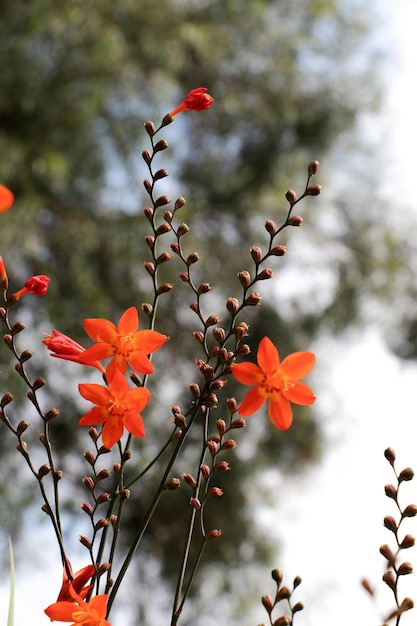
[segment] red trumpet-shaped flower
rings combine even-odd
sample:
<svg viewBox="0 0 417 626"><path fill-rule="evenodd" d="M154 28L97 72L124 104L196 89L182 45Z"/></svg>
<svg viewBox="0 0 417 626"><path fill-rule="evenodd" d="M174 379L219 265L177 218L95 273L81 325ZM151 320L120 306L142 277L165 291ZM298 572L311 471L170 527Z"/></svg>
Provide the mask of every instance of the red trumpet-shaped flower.
<svg viewBox="0 0 417 626"><path fill-rule="evenodd" d="M11 295L9 299L15 301L20 299L24 295L28 293L38 296L45 296L47 292L49 281L50 283L50 278L44 275L36 275L28 278L25 283L23 288Z"/></svg>
<svg viewBox="0 0 417 626"><path fill-rule="evenodd" d="M257 355L257 365L251 362L246 362L234 365L231 372L238 381L254 388L247 392L238 410L239 414L244 417L252 414L262 407L266 400L269 400L268 412L271 420L279 429L284 430L288 429L292 422L292 411L290 402L301 405L310 405L315 401L315 397L311 389L299 380L308 374L314 365L315 357L313 353L307 352L297 352L287 356L281 364L277 349L268 337L264 337L259 344Z"/></svg>
<svg viewBox="0 0 417 626"><path fill-rule="evenodd" d="M5 212L13 206L15 199L14 194L4 185L0 184L0 213Z"/></svg>
<svg viewBox="0 0 417 626"><path fill-rule="evenodd" d="M140 413L150 400L151 395L148 389L143 387L129 388L128 382L120 370L116 369L112 377L109 377L109 367L105 373L108 381L108 388L97 384L83 383L78 386L81 396L96 405L79 420L79 424L89 426L103 424L102 433L102 441L105 448L109 449L123 436L124 427L133 435L137 437L144 437L145 433L143 420Z"/></svg>
<svg viewBox="0 0 417 626"><path fill-rule="evenodd" d="M135 371L141 374L149 374L153 372L153 367L147 355L156 351L168 340L167 336L152 330L146 330L138 331L139 322L138 313L136 307L129 307L121 317L117 327L111 322L105 319L84 319L84 327L88 335L97 343L86 350L80 358L80 362L91 366L93 362L113 357L107 368L107 374L111 379L116 369L125 374L127 363Z"/></svg>
<svg viewBox="0 0 417 626"><path fill-rule="evenodd" d="M170 115L173 116L184 110L188 110L201 111L209 108L213 104L214 100L207 92L207 88L201 87L190 91L179 106L172 111L171 111Z"/></svg>
<svg viewBox="0 0 417 626"><path fill-rule="evenodd" d="M106 619L108 596L107 594L99 595L92 598L89 602L85 602L81 596L76 592L72 583L70 583L68 588L72 601L62 600L48 606L45 610L46 615L50 618L51 621L72 622L71 626L112 626Z"/></svg>
<svg viewBox="0 0 417 626"><path fill-rule="evenodd" d="M56 330L52 330L52 333L43 339L42 341L52 353L51 356L62 359L84 364L82 357L85 353L86 349L69 337L62 333ZM88 364L97 368L103 373L106 372L104 368L97 360Z"/></svg>
<svg viewBox="0 0 417 626"><path fill-rule="evenodd" d="M70 592L70 585L72 586L74 591L84 600L93 587L92 583L89 585L86 584L90 581L94 574L95 570L94 566L90 564L78 571L73 576L71 565L68 561L68 566L70 570L71 580L68 576L67 569L68 568L64 567L63 574L63 583L56 602L68 601L69 602L75 602Z"/></svg>

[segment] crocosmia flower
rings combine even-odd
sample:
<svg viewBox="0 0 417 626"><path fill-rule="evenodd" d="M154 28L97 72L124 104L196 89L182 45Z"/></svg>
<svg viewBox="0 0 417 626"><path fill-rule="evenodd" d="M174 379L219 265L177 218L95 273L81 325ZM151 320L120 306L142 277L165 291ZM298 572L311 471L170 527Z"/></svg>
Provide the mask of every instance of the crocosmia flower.
<svg viewBox="0 0 417 626"><path fill-rule="evenodd" d="M201 111L209 108L213 104L214 100L207 92L207 88L202 87L191 90L179 106L170 113L171 116L175 116L180 112L184 110L188 110Z"/></svg>
<svg viewBox="0 0 417 626"><path fill-rule="evenodd" d="M138 313L136 307L131 307L123 313L117 326L106 319L84 319L84 327L88 335L98 343L88 348L80 358L80 362L89 365L96 361L112 358L106 370L111 379L116 369L120 370L124 374L126 370L127 364L135 371L141 374L149 374L153 372L153 367L147 355L156 351L168 340L167 336L152 330L146 330L138 331L139 322Z"/></svg>
<svg viewBox="0 0 417 626"><path fill-rule="evenodd" d="M116 369L110 378L108 367L105 374L108 381L108 388L97 384L81 383L78 387L81 396L96 405L79 420L80 425L90 426L103 424L102 433L102 441L105 448L110 449L123 436L124 427L133 435L137 437L144 437L145 433L143 420L140 413L150 400L151 395L148 389L143 387L137 387L130 389L128 382L120 370Z"/></svg>
<svg viewBox="0 0 417 626"><path fill-rule="evenodd" d="M290 403L302 405L311 405L316 399L311 389L305 384L299 381L313 369L315 361L315 355L310 352L297 352L290 355L280 362L278 350L268 337L264 337L259 344L257 355L257 363L248 362L232 365L232 373L239 382L254 387L247 392L237 412L243 417L251 415L263 406L265 402L269 400L268 411L270 419L279 429L284 430L288 429L292 422L292 409Z"/></svg>
<svg viewBox="0 0 417 626"><path fill-rule="evenodd" d="M84 364L81 357L86 353L86 349L66 335L54 329L51 334L44 338L42 341L51 352L51 356L62 359ZM104 373L105 371L104 367L97 361L93 362L90 364Z"/></svg>
<svg viewBox="0 0 417 626"><path fill-rule="evenodd" d="M72 622L70 626L112 626L106 619L108 596L107 594L99 595L92 598L89 602L85 602L81 596L76 592L72 583L70 583L68 588L72 601L62 600L48 606L45 610L46 615L53 621L66 622Z"/></svg>
<svg viewBox="0 0 417 626"><path fill-rule="evenodd" d="M29 293L38 296L45 296L47 292L50 278L44 275L36 275L28 278L25 283L23 288L18 291L10 296L10 299L18 300L24 295Z"/></svg>
<svg viewBox="0 0 417 626"><path fill-rule="evenodd" d="M3 292L6 292L8 285L8 278L5 266L2 258L0 255L0 273L1 287Z"/></svg>
<svg viewBox="0 0 417 626"><path fill-rule="evenodd" d="M56 602L66 601L75 602L70 592L70 585L72 585L74 591L84 600L93 587L93 584L88 585L86 584L90 581L94 574L95 570L94 566L90 564L73 574L72 571L71 565L68 561L68 566L70 570L71 580L69 579L66 566L63 570L63 583Z"/></svg>
<svg viewBox="0 0 417 626"><path fill-rule="evenodd" d="M0 184L0 213L5 212L13 206L15 199L14 194L4 185Z"/></svg>

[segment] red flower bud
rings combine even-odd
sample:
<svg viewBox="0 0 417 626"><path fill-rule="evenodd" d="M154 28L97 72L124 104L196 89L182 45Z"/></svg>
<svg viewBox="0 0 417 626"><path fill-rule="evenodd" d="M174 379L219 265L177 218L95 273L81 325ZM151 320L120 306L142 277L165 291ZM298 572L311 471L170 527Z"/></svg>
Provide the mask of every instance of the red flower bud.
<svg viewBox="0 0 417 626"><path fill-rule="evenodd" d="M179 106L174 109L170 114L173 117L183 110L188 110L201 111L209 108L215 100L207 93L207 88L201 87L190 91Z"/></svg>

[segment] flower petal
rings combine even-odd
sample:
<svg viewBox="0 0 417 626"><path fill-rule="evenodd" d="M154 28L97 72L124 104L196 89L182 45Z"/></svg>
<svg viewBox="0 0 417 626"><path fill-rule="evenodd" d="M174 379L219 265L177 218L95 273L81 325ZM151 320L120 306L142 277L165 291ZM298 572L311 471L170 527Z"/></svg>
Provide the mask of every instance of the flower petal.
<svg viewBox="0 0 417 626"><path fill-rule="evenodd" d="M108 343L114 343L117 339L117 331L116 327L113 323L108 320L100 318L88 318L83 321L84 328L87 333L94 341Z"/></svg>
<svg viewBox="0 0 417 626"><path fill-rule="evenodd" d="M94 407L80 418L78 422L79 425L87 426L91 426L101 424L108 419L108 413L105 407Z"/></svg>
<svg viewBox="0 0 417 626"><path fill-rule="evenodd" d="M139 326L139 321L138 312L136 307L132 306L125 311L121 317L117 326L117 330L120 335L125 336L136 332Z"/></svg>
<svg viewBox="0 0 417 626"><path fill-rule="evenodd" d="M292 410L289 401L279 392L275 392L270 397L268 411L269 416L274 425L281 430L287 430L291 426L292 420Z"/></svg>
<svg viewBox="0 0 417 626"><path fill-rule="evenodd" d="M106 371L106 376L108 381L108 385L110 393L115 399L120 399L128 392L129 386L128 382L121 371L118 369L116 369L111 377L109 375L109 366Z"/></svg>
<svg viewBox="0 0 417 626"><path fill-rule="evenodd" d="M132 412L131 413L127 413L123 420L124 425L127 430L134 436L140 438L145 437L145 429L143 420L141 415L136 413Z"/></svg>
<svg viewBox="0 0 417 626"><path fill-rule="evenodd" d="M265 402L267 396L263 393L261 387L256 387L248 391L238 409L238 413L243 417L251 415L261 408Z"/></svg>
<svg viewBox="0 0 417 626"><path fill-rule="evenodd" d="M296 404L303 405L309 405L313 403L316 399L314 394L310 387L301 382L295 382L293 387L282 391L283 395L290 401Z"/></svg>
<svg viewBox="0 0 417 626"><path fill-rule="evenodd" d="M141 354L137 352L132 352L128 360L130 367L138 373L143 374L149 374L153 373L154 369L152 364L148 357L144 354Z"/></svg>
<svg viewBox="0 0 417 626"><path fill-rule="evenodd" d="M105 448L109 450L122 438L124 430L122 420L111 419L113 420L106 420L103 426L102 431L102 442Z"/></svg>
<svg viewBox="0 0 417 626"><path fill-rule="evenodd" d="M105 387L101 385L90 383L80 383L78 386L79 394L85 399L91 402L100 406L106 406L112 399L112 395L109 390Z"/></svg>
<svg viewBox="0 0 417 626"><path fill-rule="evenodd" d="M89 365L93 362L102 360L106 359L114 354L114 348L110 344L106 343L98 343L91 346L84 351L79 357L79 361L85 365Z"/></svg>
<svg viewBox="0 0 417 626"><path fill-rule="evenodd" d="M72 615L76 609L76 605L72 602L66 601L62 601L51 604L44 610L45 614L53 621L59 621L68 622L72 621Z"/></svg>
<svg viewBox="0 0 417 626"><path fill-rule="evenodd" d="M156 331L150 330L143 330L136 333L133 338L133 343L134 349L139 351L146 355L154 352L160 348L165 344L168 339L167 336Z"/></svg>
<svg viewBox="0 0 417 626"><path fill-rule="evenodd" d="M312 369L315 363L315 355L310 352L296 352L287 356L281 364L281 367L284 371L286 377L293 380L297 380L305 377Z"/></svg>
<svg viewBox="0 0 417 626"><path fill-rule="evenodd" d="M245 362L241 363L232 365L232 373L236 380L241 383L247 385L254 386L260 383L264 375L261 369L255 364L251 362Z"/></svg>
<svg viewBox="0 0 417 626"><path fill-rule="evenodd" d="M257 361L259 366L263 372L268 373L274 372L278 368L280 363L278 351L276 347L269 338L270 337L265 336L259 343L257 355Z"/></svg>

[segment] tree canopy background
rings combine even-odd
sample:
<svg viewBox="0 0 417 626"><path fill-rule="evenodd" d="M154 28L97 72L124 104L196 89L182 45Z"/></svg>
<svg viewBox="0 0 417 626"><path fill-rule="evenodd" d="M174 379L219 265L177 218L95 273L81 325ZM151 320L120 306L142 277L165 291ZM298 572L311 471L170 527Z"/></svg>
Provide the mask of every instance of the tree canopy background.
<svg viewBox="0 0 417 626"><path fill-rule="evenodd" d="M276 288L265 287L266 302L251 321L251 346L267 331L283 354L305 347L324 334L344 332L363 317L364 302L386 299L399 275L406 273L405 254L388 219L379 221L370 155L359 145L358 120L378 104L377 51L367 38L373 10L347 0L253 0L244 5L236 0L168 0L76 1L0 2L0 180L15 192L18 204L1 219L0 250L16 289L29 274L45 273L52 278L47 299L22 303L22 315L35 321L39 368L51 379L55 376L38 336L54 327L86 345L81 319L100 316L116 321L126 307L146 301L149 289L142 263L149 253L143 239L147 227L141 212L146 200L141 183L147 172L139 154L148 145L142 122L151 117L157 123L192 87L207 86L216 104L204 114L181 114L163 135L171 145L159 161L173 177L161 183L161 192L188 198L181 217L192 226L192 244L205 262L201 277L215 286L217 302L236 293L236 273L249 263L248 246L265 241L263 227L266 217L279 221L286 215L285 190L291 186L302 192L309 160L318 159L323 163L317 179L325 189L323 198L303 204L304 225L285 236L289 256L276 260ZM297 410L293 428L283 436L265 423L233 459L233 476L225 475L222 526L225 539L210 550L212 579L227 567L245 569L252 577L254 556L267 563L272 550L255 525L254 485L259 485L266 467L293 472L318 459L320 452L320 424L313 412ZM167 310L160 310L161 330L171 336L164 362L159 362L158 414L151 419L155 433L166 427L160 424L161 406L168 415L170 404L188 402L189 356L194 343L180 304L183 297L177 269L171 261L165 271L177 288ZM175 546L182 536L173 497L154 522L160 533L155 544L151 530L147 556L157 561L165 554L167 580L175 567ZM70 473L79 443L72 426L80 410L68 385L57 379L66 420L56 431L57 442L62 441L62 464ZM1 513L4 527L15 524L22 507L32 500L25 473L19 470L20 496ZM1 470L5 486L18 461L8 439L1 438ZM394 342L404 356L415 356L415 319ZM174 367L184 374L184 389L178 388L174 400L162 393ZM231 591L244 614L245 606L232 577L221 577L220 588ZM1 350L0 372L10 371L7 351ZM16 383L2 374L2 394ZM151 454L152 444L141 441L141 455ZM147 606L140 606L142 619L146 619ZM242 613L232 614L240 624Z"/></svg>

